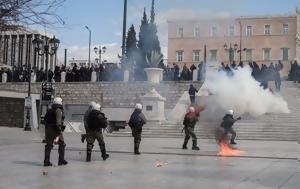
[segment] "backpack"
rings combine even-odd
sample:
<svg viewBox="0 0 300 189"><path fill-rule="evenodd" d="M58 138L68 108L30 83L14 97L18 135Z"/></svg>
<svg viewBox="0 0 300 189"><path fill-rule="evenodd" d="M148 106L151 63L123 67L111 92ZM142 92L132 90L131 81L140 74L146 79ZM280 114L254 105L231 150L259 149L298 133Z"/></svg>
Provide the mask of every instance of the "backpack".
<svg viewBox="0 0 300 189"><path fill-rule="evenodd" d="M103 118L99 119L98 123L99 121L100 128L105 128L109 125L108 124L107 118L106 118L104 113L99 113L103 116L101 117Z"/></svg>
<svg viewBox="0 0 300 189"><path fill-rule="evenodd" d="M44 122L45 120L46 125L55 125L56 123L56 114L55 110L51 109L49 109L46 113L44 117Z"/></svg>
<svg viewBox="0 0 300 189"><path fill-rule="evenodd" d="M140 117L138 112L134 112L131 116L129 121L128 124L130 127L137 127L142 126L142 121L141 117Z"/></svg>
<svg viewBox="0 0 300 189"><path fill-rule="evenodd" d="M106 128L108 124L107 123L107 119L104 114L98 111L92 110L89 114L87 119L88 127L89 129L94 130L99 130L101 128ZM102 115L100 119L98 115Z"/></svg>

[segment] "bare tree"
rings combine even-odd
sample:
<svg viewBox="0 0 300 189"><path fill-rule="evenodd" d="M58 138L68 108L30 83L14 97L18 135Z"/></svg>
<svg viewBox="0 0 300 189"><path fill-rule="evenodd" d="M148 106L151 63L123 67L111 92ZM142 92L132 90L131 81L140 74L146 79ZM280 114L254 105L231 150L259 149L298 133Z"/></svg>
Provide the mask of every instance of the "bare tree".
<svg viewBox="0 0 300 189"><path fill-rule="evenodd" d="M41 26L49 25L58 24L56 23L65 24L61 17L57 15L57 9L62 6L62 4L67 0L0 0L0 28L2 31L5 30L17 29L22 26L37 25L43 25Z"/></svg>

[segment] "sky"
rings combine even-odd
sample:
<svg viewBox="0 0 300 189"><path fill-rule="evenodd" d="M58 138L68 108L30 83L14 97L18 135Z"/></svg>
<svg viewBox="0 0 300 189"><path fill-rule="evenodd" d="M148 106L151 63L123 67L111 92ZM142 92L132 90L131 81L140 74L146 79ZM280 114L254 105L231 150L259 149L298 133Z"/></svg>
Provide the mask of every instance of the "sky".
<svg viewBox="0 0 300 189"><path fill-rule="evenodd" d="M102 56L102 60L106 60L110 62L118 62L118 53L121 55L123 7L124 0L66 0L63 6L57 10L57 14L64 20L65 24L54 27L44 28L49 32L54 34L59 38L61 42L58 54L59 61L63 60L64 49L68 48L68 60L73 59L88 59L88 51L89 33L85 26L88 26L92 31L91 60L94 60L97 56L92 49L96 46L103 45L107 47L107 52ZM296 6L300 7L300 0L208 0L155 0L156 21L158 28L158 34L163 52L167 59L167 20L174 18L202 18L206 19L215 18L222 18L240 16L253 16L262 15L285 14L294 14ZM128 0L127 25L127 30L133 23L138 34L140 24L143 12L145 6L146 12L150 17L151 0Z"/></svg>

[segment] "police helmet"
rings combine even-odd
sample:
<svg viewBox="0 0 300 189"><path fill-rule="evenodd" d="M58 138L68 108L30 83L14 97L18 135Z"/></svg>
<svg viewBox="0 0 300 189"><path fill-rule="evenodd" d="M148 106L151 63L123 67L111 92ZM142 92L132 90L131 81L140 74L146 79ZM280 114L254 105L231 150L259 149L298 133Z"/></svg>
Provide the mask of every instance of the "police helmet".
<svg viewBox="0 0 300 189"><path fill-rule="evenodd" d="M93 108L96 104L96 102L92 101L89 103L89 106Z"/></svg>
<svg viewBox="0 0 300 189"><path fill-rule="evenodd" d="M232 110L228 110L228 114L231 115L235 114L234 113L234 111Z"/></svg>
<svg viewBox="0 0 300 189"><path fill-rule="evenodd" d="M135 106L135 109L142 110L142 104L137 103Z"/></svg>
<svg viewBox="0 0 300 189"><path fill-rule="evenodd" d="M191 106L190 108L189 106L189 112L193 112L191 113L195 112L195 108Z"/></svg>
<svg viewBox="0 0 300 189"><path fill-rule="evenodd" d="M96 103L95 103L93 107L94 110L96 110L100 111L101 109L101 105Z"/></svg>
<svg viewBox="0 0 300 189"><path fill-rule="evenodd" d="M55 97L53 101L53 105L54 104L62 105L62 98L59 97Z"/></svg>

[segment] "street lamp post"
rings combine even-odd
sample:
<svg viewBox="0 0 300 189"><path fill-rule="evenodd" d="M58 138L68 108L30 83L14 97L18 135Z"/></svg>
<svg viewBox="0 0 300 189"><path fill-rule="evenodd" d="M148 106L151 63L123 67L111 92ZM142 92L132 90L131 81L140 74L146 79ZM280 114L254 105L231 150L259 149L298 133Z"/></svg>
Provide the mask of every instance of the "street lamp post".
<svg viewBox="0 0 300 189"><path fill-rule="evenodd" d="M54 37L48 40L48 39L45 40L45 44L44 45L44 41L39 38L35 38L32 42L34 46L35 49L37 49L37 53L40 57L41 56L45 55L46 67L46 82L50 81L49 80L48 75L48 71L49 55L53 56L54 55L55 55L59 46L60 41L54 36Z"/></svg>
<svg viewBox="0 0 300 189"><path fill-rule="evenodd" d="M31 104L31 71L30 56L28 57L26 56L27 67L27 71L28 87L28 94L26 98L25 99L26 118L25 127L24 126L24 131L31 131L30 120L31 122L30 115L30 111L32 107L31 106L32 102ZM26 50L29 55L31 54L31 36L28 36L27 41L27 48Z"/></svg>
<svg viewBox="0 0 300 189"><path fill-rule="evenodd" d="M240 29L240 46L239 44L240 48L239 50L240 56L240 64L242 61L242 25L241 21L239 21Z"/></svg>
<svg viewBox="0 0 300 189"><path fill-rule="evenodd" d="M90 67L90 62L91 64L90 59L90 55L91 51L90 53L91 49L91 31L89 27L87 26L84 27L89 31L89 52L88 63Z"/></svg>
<svg viewBox="0 0 300 189"><path fill-rule="evenodd" d="M26 120L25 124L24 131L31 131L30 120L31 122L30 115L30 111L32 107L31 106L31 65L29 62L27 66L27 70L28 74L27 72L28 84L28 95L26 99L25 97L25 102L26 116Z"/></svg>
<svg viewBox="0 0 300 189"><path fill-rule="evenodd" d="M94 52L99 55L99 62L97 63L102 64L101 57L101 55L105 53L106 52L106 48L104 45L102 48L100 44L99 48L97 47L94 48Z"/></svg>
<svg viewBox="0 0 300 189"><path fill-rule="evenodd" d="M122 42L122 64L125 56L126 50L126 32L127 16L127 0L124 0L124 5L123 20L123 27Z"/></svg>
<svg viewBox="0 0 300 189"><path fill-rule="evenodd" d="M228 46L225 42L224 46L224 50L228 52L229 54L229 60L230 66L232 65L234 58L234 54L237 50L238 48L238 44L235 44L232 46L231 42L228 48Z"/></svg>

